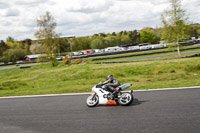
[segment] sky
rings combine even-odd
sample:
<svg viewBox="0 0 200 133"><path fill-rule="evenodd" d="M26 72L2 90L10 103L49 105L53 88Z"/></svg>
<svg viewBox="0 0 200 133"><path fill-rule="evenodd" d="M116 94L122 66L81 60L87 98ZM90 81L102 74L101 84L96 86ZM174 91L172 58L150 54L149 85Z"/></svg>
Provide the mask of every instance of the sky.
<svg viewBox="0 0 200 133"><path fill-rule="evenodd" d="M45 14L48 10L54 18L57 25L56 29L56 33L61 33L63 37L78 36L76 37L84 36L88 36L102 32L107 33L118 32L126 30L127 31L135 30L135 29L139 30L145 27L150 27L154 28L162 26L161 19L161 15L165 9L168 9L170 5L169 0L0 0L0 40L5 40L9 36L13 37L17 41L23 40L28 38L33 40L37 38L35 38L34 34L38 29L36 20L41 16ZM200 0L182 0L182 7L188 15L190 20L194 23L200 23Z"/></svg>

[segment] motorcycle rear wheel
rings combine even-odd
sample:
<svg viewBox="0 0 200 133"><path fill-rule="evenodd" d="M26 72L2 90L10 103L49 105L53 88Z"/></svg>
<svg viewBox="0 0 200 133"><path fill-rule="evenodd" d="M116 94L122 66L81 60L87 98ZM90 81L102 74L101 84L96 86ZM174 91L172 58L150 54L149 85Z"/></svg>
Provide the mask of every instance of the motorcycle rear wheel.
<svg viewBox="0 0 200 133"><path fill-rule="evenodd" d="M132 93L122 93L118 101L120 105L125 106L126 106L130 105L133 101L134 98Z"/></svg>
<svg viewBox="0 0 200 133"><path fill-rule="evenodd" d="M88 107L92 107L96 106L99 102L99 98L96 94L95 96L89 96L86 101L86 103Z"/></svg>

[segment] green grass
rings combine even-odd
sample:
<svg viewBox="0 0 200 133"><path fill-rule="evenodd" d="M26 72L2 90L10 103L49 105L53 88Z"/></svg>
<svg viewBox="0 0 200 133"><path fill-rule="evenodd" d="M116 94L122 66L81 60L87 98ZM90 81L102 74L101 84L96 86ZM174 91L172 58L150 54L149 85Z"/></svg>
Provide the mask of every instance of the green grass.
<svg viewBox="0 0 200 133"><path fill-rule="evenodd" d="M32 95L45 94L73 93L78 92L90 92L92 87L99 82L105 80L105 76L109 74L113 74L121 83L132 83L133 85L132 89L141 89L164 88L172 87L191 86L196 86L200 85L200 57L192 58L180 58L176 56L152 59L151 59L126 63L102 64L86 64L72 65L68 66L61 63L58 67L52 67L48 64L33 66L31 68L25 69L14 68L0 71L0 96Z"/></svg>

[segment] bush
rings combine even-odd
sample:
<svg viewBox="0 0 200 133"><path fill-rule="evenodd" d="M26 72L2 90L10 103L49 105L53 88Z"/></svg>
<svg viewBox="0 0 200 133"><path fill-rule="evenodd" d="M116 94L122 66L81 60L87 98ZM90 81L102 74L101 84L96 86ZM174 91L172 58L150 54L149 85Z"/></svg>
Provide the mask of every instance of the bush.
<svg viewBox="0 0 200 133"><path fill-rule="evenodd" d="M76 59L74 63L76 64L80 64L82 61L82 59Z"/></svg>
<svg viewBox="0 0 200 133"><path fill-rule="evenodd" d="M64 58L62 59L64 63L70 65L71 63L71 58Z"/></svg>
<svg viewBox="0 0 200 133"><path fill-rule="evenodd" d="M59 65L59 63L57 59L56 60L56 56L49 56L48 59L49 59L49 63L50 63L52 67L55 67Z"/></svg>
<svg viewBox="0 0 200 133"><path fill-rule="evenodd" d="M1 60L0 58L1 61L6 63L9 62L15 62L21 60L23 60L24 56L26 55L23 49L19 48L17 49L9 49L4 52L3 53Z"/></svg>
<svg viewBox="0 0 200 133"><path fill-rule="evenodd" d="M200 64L196 64L194 65L188 65L185 67L185 71L190 72L200 71Z"/></svg>
<svg viewBox="0 0 200 133"><path fill-rule="evenodd" d="M48 62L48 58L46 57L38 57L36 61L37 63Z"/></svg>

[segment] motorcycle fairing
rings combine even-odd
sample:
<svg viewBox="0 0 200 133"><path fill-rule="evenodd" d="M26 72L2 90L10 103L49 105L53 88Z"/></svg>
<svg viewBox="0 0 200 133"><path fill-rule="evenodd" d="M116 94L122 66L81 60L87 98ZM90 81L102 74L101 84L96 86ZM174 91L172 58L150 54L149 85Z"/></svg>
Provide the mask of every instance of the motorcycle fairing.
<svg viewBox="0 0 200 133"><path fill-rule="evenodd" d="M106 105L112 105L110 106L117 105L116 101L114 100L109 100L111 101L107 101Z"/></svg>

